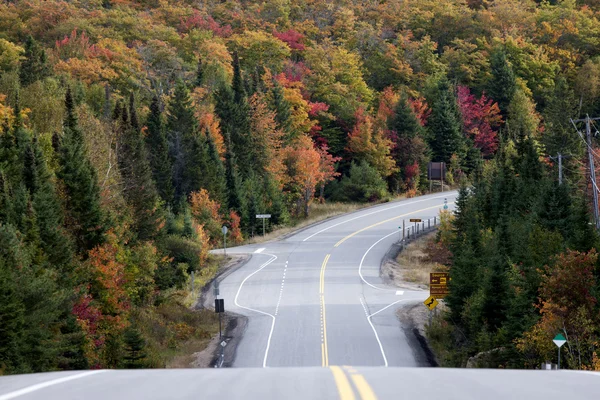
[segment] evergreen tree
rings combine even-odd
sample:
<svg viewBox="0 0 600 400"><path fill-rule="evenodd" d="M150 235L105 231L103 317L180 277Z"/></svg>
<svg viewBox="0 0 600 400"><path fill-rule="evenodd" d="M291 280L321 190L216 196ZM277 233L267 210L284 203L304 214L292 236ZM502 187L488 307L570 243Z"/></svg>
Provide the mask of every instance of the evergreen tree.
<svg viewBox="0 0 600 400"><path fill-rule="evenodd" d="M70 89L68 89L65 97L66 113L63 136L60 140L58 155L60 167L57 174L62 181L65 189L66 199L67 225L73 234L80 254L84 254L102 242L105 229L105 224L100 202L100 193L98 185L96 172L89 159L83 133L79 127Z"/></svg>
<svg viewBox="0 0 600 400"><path fill-rule="evenodd" d="M147 129L147 133L146 142L151 169L158 193L164 202L168 205L172 205L174 193L172 182L172 168L171 161L169 157L169 146L166 135L159 104L158 98L154 96L150 108L150 112L146 123Z"/></svg>
<svg viewBox="0 0 600 400"><path fill-rule="evenodd" d="M279 82L274 81L271 98L271 106L275 112L275 119L278 128L282 130L286 134L284 140L288 144L292 139L296 137L297 132L291 132L291 105L285 98L283 88Z"/></svg>
<svg viewBox="0 0 600 400"><path fill-rule="evenodd" d="M502 113L505 117L508 110L508 106L511 101L516 90L516 81L513 70L508 61L504 50L498 50L491 54L490 64L492 76L489 82L487 90L490 97L497 102Z"/></svg>
<svg viewBox="0 0 600 400"><path fill-rule="evenodd" d="M225 167L212 137L206 132L205 134L207 139L208 153L208 167L205 176L206 184L206 188L210 193L212 198L224 206L227 200L227 189L226 172Z"/></svg>
<svg viewBox="0 0 600 400"><path fill-rule="evenodd" d="M250 122L250 108L247 99L247 94L242 76L238 57L234 52L233 69L234 70L233 83L231 89L224 85L218 90L215 97L216 103L215 108L222 124L222 129L225 135L229 136L231 143L231 150L237 157L241 178L247 178L252 170L253 162L249 150L251 141Z"/></svg>
<svg viewBox="0 0 600 400"><path fill-rule="evenodd" d="M542 144L544 145L545 153L553 157L557 157L560 152L563 156L563 173L566 180L573 180L577 177L570 171L576 170L576 164L578 160L583 154L584 146L576 131L571 124L570 119L576 119L578 115L577 102L573 91L564 77L559 77L556 82L553 94L549 97L544 112L544 133L541 137ZM556 176L558 176L557 165L555 165Z"/></svg>
<svg viewBox="0 0 600 400"><path fill-rule="evenodd" d="M56 268L62 269L61 277L67 278L64 268L70 267L73 260L72 243L63 228L64 219L61 204L43 153L36 137L27 149L25 157L25 182L30 194L37 219L41 243L41 247L47 256L49 264Z"/></svg>
<svg viewBox="0 0 600 400"><path fill-rule="evenodd" d="M191 185L189 181L190 171L185 170L191 167L195 167L189 165L190 155L190 151L198 146L198 124L193 111L192 102L189 96L189 92L182 80L178 80L175 87L174 96L170 104L167 125L170 154L173 170L174 204L175 210L179 209L181 203L185 201Z"/></svg>
<svg viewBox="0 0 600 400"><path fill-rule="evenodd" d="M122 110L121 145L118 160L124 185L123 194L126 201L133 209L135 229L140 240L147 240L156 235L161 219L161 214L157 211L158 201L158 195L152 179L152 175L145 144L139 124L135 107L133 93L130 97L130 105L129 112Z"/></svg>
<svg viewBox="0 0 600 400"><path fill-rule="evenodd" d="M26 37L24 49L25 48L24 58L21 64L20 73L20 82L23 87L42 79L50 75L50 69L45 51L33 37L30 35Z"/></svg>
<svg viewBox="0 0 600 400"><path fill-rule="evenodd" d="M195 83L194 86L196 87L200 87L203 85L204 81L204 75L202 58L199 57L198 62L195 79Z"/></svg>
<svg viewBox="0 0 600 400"><path fill-rule="evenodd" d="M236 104L241 104L247 100L247 92L245 87L240 64L238 53L234 51L233 58L233 73L232 88L234 95L234 100Z"/></svg>
<svg viewBox="0 0 600 400"><path fill-rule="evenodd" d="M8 372L21 372L24 361L20 351L22 347L22 341L25 334L24 319L24 315L26 311L23 304L19 299L20 288L16 276L16 269L2 257L0 261L0 368L4 369ZM3 225L0 225L0 235L7 228Z"/></svg>
<svg viewBox="0 0 600 400"><path fill-rule="evenodd" d="M143 362L146 357L146 354L144 350L146 345L145 341L137 329L130 327L124 332L124 342L126 355L123 358L124 364L124 368L129 369L134 369L143 368L144 364Z"/></svg>
<svg viewBox="0 0 600 400"><path fill-rule="evenodd" d="M442 161L448 163L453 154L457 155L461 161L465 159L466 153L465 139L461 132L460 122L457 109L456 100L447 79L442 79L438 84L435 98L432 103L432 112L428 122L428 128L430 132L429 145L432 151L432 159L435 161Z"/></svg>
<svg viewBox="0 0 600 400"><path fill-rule="evenodd" d="M240 192L240 186L235 157L230 148L231 147L230 140L228 140L228 148L226 154L226 175L227 197L228 208L235 211L239 214L243 215L243 207Z"/></svg>

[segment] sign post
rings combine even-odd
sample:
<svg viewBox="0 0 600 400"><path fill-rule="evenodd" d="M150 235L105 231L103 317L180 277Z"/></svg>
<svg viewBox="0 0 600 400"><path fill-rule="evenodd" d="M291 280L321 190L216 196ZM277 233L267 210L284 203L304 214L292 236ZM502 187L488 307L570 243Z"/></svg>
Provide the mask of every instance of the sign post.
<svg viewBox="0 0 600 400"><path fill-rule="evenodd" d="M560 349L567 341L565 337L561 334L559 334L554 337L553 341L558 348L558 365L557 369L561 370L560 369Z"/></svg>
<svg viewBox="0 0 600 400"><path fill-rule="evenodd" d="M223 238L224 246L224 254L226 257L226 235L228 231L228 229L225 225L223 226L222 227Z"/></svg>
<svg viewBox="0 0 600 400"><path fill-rule="evenodd" d="M263 223L263 238L265 235L265 220L271 218L271 214L257 214L256 217L258 219L262 219Z"/></svg>
<svg viewBox="0 0 600 400"><path fill-rule="evenodd" d="M417 237L418 229L418 225L416 225L422 221L420 218L411 218L409 221L412 223L414 223L413 232L415 234L415 238Z"/></svg>

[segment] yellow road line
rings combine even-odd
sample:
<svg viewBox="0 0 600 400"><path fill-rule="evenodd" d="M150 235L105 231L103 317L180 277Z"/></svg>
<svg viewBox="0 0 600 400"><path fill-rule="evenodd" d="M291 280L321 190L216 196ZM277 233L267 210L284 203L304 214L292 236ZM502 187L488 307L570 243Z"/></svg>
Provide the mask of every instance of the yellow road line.
<svg viewBox="0 0 600 400"><path fill-rule="evenodd" d="M405 217L409 215L415 214L421 212L441 207L438 205L435 206L426 208L407 213L376 223L361 229L343 238L334 245L334 247L337 247L345 241L350 238L364 231L385 223ZM453 204L452 202L447 204Z"/></svg>
<svg viewBox="0 0 600 400"><path fill-rule="evenodd" d="M326 317L326 310L324 296L325 270L331 254L327 254L322 264L320 275L320 303L322 335L322 342L321 346L322 354L322 366L329 366L328 356L327 337L327 333L326 326L327 328Z"/></svg>
<svg viewBox="0 0 600 400"><path fill-rule="evenodd" d="M377 400L377 397L373 391L371 387L363 376L359 374L351 374L352 380L359 393L362 400Z"/></svg>
<svg viewBox="0 0 600 400"><path fill-rule="evenodd" d="M330 369L332 371L337 388L339 394L340 400L354 400L355 398L354 393L351 386L349 381L341 368L337 366L331 366Z"/></svg>

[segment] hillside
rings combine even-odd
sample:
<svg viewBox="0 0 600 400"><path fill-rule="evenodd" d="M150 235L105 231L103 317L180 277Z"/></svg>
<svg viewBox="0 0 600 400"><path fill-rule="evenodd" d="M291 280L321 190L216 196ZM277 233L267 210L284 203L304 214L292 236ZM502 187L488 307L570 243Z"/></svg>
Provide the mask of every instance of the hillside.
<svg viewBox="0 0 600 400"><path fill-rule="evenodd" d="M455 279L447 318L438 322L439 346L449 365L463 366L469 356L494 348L510 349L494 366L533 366L555 353L544 341L558 330L575 336L578 346L569 349L568 367L599 368L595 351L599 337L597 235L590 226L592 186L587 175L586 146L568 119L600 115L600 4L596 1L444 0L396 1L158 1L96 0L68 1L1 1L0 7L0 373L109 367L153 367L165 365L153 342L172 348L194 335L201 341L214 334L214 317L181 311L191 274L213 274L215 261L207 252L220 243L222 225L229 226L229 242L236 245L262 231L261 213L271 214L268 231L308 218L314 201L371 202L428 192L427 165L431 160L447 162L446 182L464 186L456 219L440 234L439 245L451 253L450 270ZM577 274L578 293L564 291L563 280ZM557 154L563 154L563 185L558 184ZM213 324L198 334L193 327ZM152 326L163 336L151 338Z"/></svg>

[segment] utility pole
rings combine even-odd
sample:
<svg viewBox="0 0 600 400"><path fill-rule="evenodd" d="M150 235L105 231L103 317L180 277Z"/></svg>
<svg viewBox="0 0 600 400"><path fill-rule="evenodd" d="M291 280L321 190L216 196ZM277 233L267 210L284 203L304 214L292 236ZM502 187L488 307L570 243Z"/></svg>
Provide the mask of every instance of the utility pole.
<svg viewBox="0 0 600 400"><path fill-rule="evenodd" d="M563 181L563 166L562 162L564 157L562 153L559 152L556 157L550 156L548 157L551 159L558 162L558 175L559 185L562 185Z"/></svg>
<svg viewBox="0 0 600 400"><path fill-rule="evenodd" d="M580 136L582 136L575 123L580 122L585 122L586 130L586 137L582 138L586 144L588 156L588 164L592 189L593 206L593 210L595 225L597 230L600 230L600 218L598 206L598 188L596 179L594 159L592 147L591 132L591 125L593 120L600 120L600 117L594 118L590 118L588 114L584 119L570 120ZM561 165L563 163L559 161Z"/></svg>
<svg viewBox="0 0 600 400"><path fill-rule="evenodd" d="M588 114L585 119L586 125L586 136L590 173L590 178L592 182L593 203L594 211L594 217L595 221L596 229L600 229L600 219L598 207L598 195L594 161L591 144L591 120Z"/></svg>

